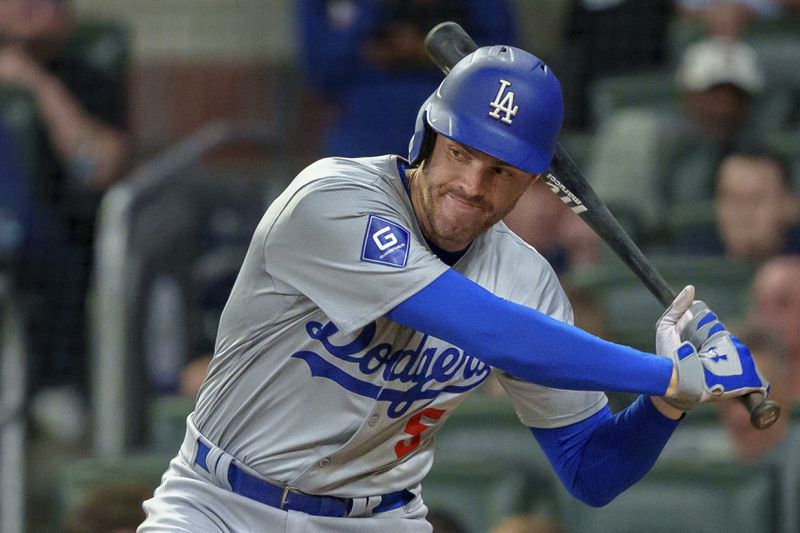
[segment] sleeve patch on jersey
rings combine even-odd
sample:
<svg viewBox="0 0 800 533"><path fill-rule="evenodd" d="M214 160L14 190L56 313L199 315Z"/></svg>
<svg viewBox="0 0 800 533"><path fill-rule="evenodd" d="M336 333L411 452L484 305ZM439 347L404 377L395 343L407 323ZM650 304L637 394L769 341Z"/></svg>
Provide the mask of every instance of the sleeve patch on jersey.
<svg viewBox="0 0 800 533"><path fill-rule="evenodd" d="M361 254L361 261L376 263L401 268L406 267L410 234L408 230L397 224L375 215L370 215L368 221Z"/></svg>

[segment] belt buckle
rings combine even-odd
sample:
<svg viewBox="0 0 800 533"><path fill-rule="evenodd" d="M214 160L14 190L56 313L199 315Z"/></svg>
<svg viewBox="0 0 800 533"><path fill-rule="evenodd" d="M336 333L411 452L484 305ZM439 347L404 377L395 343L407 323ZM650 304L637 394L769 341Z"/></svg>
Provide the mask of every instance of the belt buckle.
<svg viewBox="0 0 800 533"><path fill-rule="evenodd" d="M289 485L285 485L283 488L281 496L280 505L280 509L282 510L286 510L285 508L287 501L289 493L293 488Z"/></svg>

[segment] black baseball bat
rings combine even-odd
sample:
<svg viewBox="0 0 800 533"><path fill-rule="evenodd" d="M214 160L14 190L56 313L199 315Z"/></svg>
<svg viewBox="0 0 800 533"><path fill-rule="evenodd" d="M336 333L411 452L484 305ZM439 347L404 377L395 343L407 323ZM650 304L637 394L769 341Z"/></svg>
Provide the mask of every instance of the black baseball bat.
<svg viewBox="0 0 800 533"><path fill-rule="evenodd" d="M669 307L677 295L644 255L589 184L584 175L561 145L557 144L550 167L544 175L545 181L549 188L590 226L643 283L664 307ZM477 49L477 45L460 25L454 22L443 22L430 30L425 39L425 48L432 61L446 74L465 56ZM780 407L775 401L767 400L761 393L751 393L741 398L750 413L751 424L757 429L764 429L772 425L780 415Z"/></svg>

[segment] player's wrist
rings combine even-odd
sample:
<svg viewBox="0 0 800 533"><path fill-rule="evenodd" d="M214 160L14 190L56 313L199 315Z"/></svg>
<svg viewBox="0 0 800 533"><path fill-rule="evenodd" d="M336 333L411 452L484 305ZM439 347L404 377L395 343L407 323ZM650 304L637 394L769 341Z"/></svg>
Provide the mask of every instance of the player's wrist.
<svg viewBox="0 0 800 533"><path fill-rule="evenodd" d="M668 397L674 396L677 391L678 383L678 377L677 366L673 361L671 378L667 388L664 395Z"/></svg>
<svg viewBox="0 0 800 533"><path fill-rule="evenodd" d="M664 416L672 420L680 420L685 414L686 412L668 403L663 397L651 396L650 398L655 408Z"/></svg>

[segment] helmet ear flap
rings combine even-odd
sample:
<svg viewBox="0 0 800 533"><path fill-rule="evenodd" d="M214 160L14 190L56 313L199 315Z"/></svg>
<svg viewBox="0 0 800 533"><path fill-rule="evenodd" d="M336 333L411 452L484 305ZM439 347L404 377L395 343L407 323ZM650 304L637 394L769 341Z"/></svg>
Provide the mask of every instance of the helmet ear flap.
<svg viewBox="0 0 800 533"><path fill-rule="evenodd" d="M437 134L426 123L424 127L424 134L420 151L417 161L417 165L421 165L423 161L427 160L431 155L433 151Z"/></svg>

